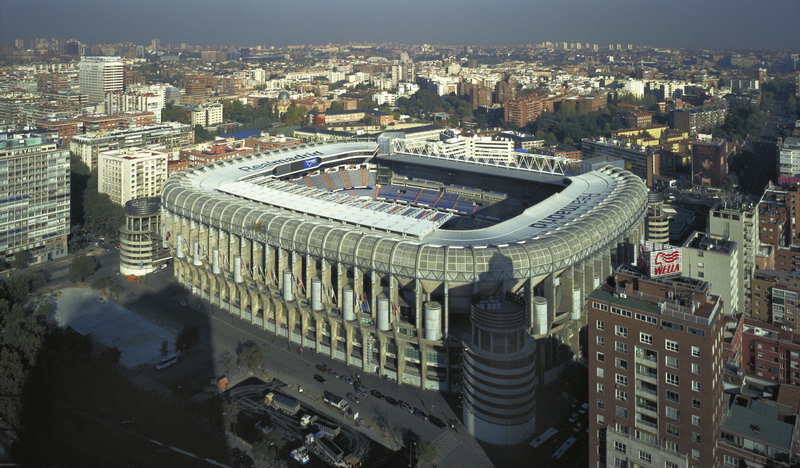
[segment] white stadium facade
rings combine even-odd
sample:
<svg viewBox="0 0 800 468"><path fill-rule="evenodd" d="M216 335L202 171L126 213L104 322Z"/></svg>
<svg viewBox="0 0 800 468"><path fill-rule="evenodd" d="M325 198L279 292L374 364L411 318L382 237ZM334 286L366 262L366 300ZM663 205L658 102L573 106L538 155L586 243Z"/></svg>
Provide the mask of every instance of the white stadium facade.
<svg viewBox="0 0 800 468"><path fill-rule="evenodd" d="M179 282L220 309L301 346L394 381L431 390L463 392L465 426L480 440L501 445L520 443L534 434L536 389L553 380L573 361L580 359L580 329L586 325L585 296L599 286L617 264L633 261L634 245L641 239L648 191L639 177L613 167L568 177L562 160L486 145L486 149L455 137L434 143L405 140L403 133L391 132L372 140L319 143L236 157L179 173L167 180L162 197L162 237L175 258L174 271Z"/></svg>

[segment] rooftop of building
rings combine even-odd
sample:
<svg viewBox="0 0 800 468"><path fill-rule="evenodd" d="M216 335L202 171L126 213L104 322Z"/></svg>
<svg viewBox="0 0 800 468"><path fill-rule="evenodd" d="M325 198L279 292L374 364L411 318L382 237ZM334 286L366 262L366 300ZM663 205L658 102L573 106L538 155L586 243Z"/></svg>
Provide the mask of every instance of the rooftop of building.
<svg viewBox="0 0 800 468"><path fill-rule="evenodd" d="M742 317L741 330L745 333L772 340L799 345L800 345L800 336L790 331L782 329L778 326L750 318Z"/></svg>
<svg viewBox="0 0 800 468"><path fill-rule="evenodd" d="M15 138L11 138L4 140L0 140L0 150L6 150L39 146L47 144L55 144L55 141L49 138L40 135L30 134L26 136L22 135L15 135Z"/></svg>
<svg viewBox="0 0 800 468"><path fill-rule="evenodd" d="M615 281L612 285L607 283L591 293L589 297L607 302L618 307L632 309L697 325L709 326L717 315L721 302L718 297L708 293L709 283L704 281L682 276L678 276L659 278L650 278L634 267L622 265L618 268L615 275ZM647 283L654 284L665 287L670 291L672 297L654 295L642 292L640 288ZM635 280L630 282L629 277Z"/></svg>
<svg viewBox="0 0 800 468"><path fill-rule="evenodd" d="M754 279L777 282L780 283L793 283L800 282L800 271L791 272L775 270L756 269L754 273Z"/></svg>
<svg viewBox="0 0 800 468"><path fill-rule="evenodd" d="M765 400L734 397L733 401L722 420L721 427L723 431L734 433L754 441L760 441L772 447L790 451L794 429L794 424L783 420L779 417L779 410L776 404Z"/></svg>
<svg viewBox="0 0 800 468"><path fill-rule="evenodd" d="M707 233L695 231L685 243L683 246L684 247L725 254L730 254L736 249L736 242L731 240L713 237Z"/></svg>

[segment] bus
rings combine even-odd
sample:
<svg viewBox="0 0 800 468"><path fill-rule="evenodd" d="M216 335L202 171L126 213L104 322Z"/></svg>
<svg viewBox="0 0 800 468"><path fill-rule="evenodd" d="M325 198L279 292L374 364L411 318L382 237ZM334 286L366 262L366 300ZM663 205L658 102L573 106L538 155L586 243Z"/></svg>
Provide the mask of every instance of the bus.
<svg viewBox="0 0 800 468"><path fill-rule="evenodd" d="M557 434L559 432L555 428L551 427L540 435L530 443L530 447L537 448L542 444Z"/></svg>
<svg viewBox="0 0 800 468"><path fill-rule="evenodd" d="M576 441L575 437L571 437L566 440L552 456L556 460L560 459L564 454Z"/></svg>
<svg viewBox="0 0 800 468"><path fill-rule="evenodd" d="M177 354L171 354L171 355L161 358L158 364L154 367L159 370L169 367L173 365L177 362Z"/></svg>

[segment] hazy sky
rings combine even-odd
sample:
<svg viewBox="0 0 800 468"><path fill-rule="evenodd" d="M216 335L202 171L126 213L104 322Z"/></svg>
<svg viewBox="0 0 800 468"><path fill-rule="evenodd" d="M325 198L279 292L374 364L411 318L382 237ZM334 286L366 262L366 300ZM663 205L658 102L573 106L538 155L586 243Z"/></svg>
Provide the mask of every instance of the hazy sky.
<svg viewBox="0 0 800 468"><path fill-rule="evenodd" d="M151 38L159 38L163 43L270 45L339 43L353 41L488 45L511 45L549 41L646 44L667 47L714 48L800 48L800 0L494 0L191 0L0 0L0 39L6 46L16 38L47 37L75 38L87 43L129 42L147 44Z"/></svg>

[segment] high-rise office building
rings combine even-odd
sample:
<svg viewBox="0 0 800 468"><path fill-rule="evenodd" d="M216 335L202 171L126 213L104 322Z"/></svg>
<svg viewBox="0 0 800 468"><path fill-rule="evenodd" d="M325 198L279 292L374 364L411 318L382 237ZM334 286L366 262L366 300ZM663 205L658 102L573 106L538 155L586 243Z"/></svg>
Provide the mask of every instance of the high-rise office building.
<svg viewBox="0 0 800 468"><path fill-rule="evenodd" d="M70 166L69 151L58 148L55 141L30 134L19 134L0 142L0 255L8 261L18 252L28 251L32 262L39 262L65 256L67 252L67 239L70 223Z"/></svg>
<svg viewBox="0 0 800 468"><path fill-rule="evenodd" d="M590 367L588 395L589 411L590 467L648 466L672 468L717 467L717 442L724 406L722 391L723 305L719 297L709 294L709 283L680 276L651 278L630 267L621 267L616 270L613 281L595 290L587 299Z"/></svg>
<svg viewBox="0 0 800 468"><path fill-rule="evenodd" d="M90 56L86 56L81 58L79 65L79 81L80 93L87 95L89 103L95 104L104 102L105 98L107 92L123 89L123 64L120 57Z"/></svg>

